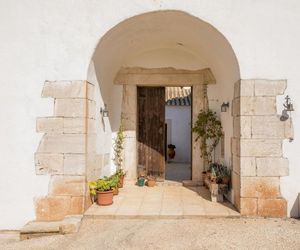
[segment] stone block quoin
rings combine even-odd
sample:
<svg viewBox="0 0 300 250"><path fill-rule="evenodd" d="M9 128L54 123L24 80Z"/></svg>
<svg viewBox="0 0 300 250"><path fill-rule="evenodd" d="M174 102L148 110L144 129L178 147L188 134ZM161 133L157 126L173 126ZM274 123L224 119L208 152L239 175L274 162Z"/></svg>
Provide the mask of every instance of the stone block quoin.
<svg viewBox="0 0 300 250"><path fill-rule="evenodd" d="M37 118L36 125L37 132L44 133L35 155L36 174L40 175L47 174L51 175L49 186L48 195L44 197L39 197L35 198L36 219L44 221L61 220L67 215L74 214L82 214L85 208L87 188L86 179L86 171L87 153L90 139L95 133L95 112L94 85L86 81L77 80L75 81L45 81L41 96L54 98L54 114L50 117L41 117Z"/></svg>
<svg viewBox="0 0 300 250"><path fill-rule="evenodd" d="M240 211L242 215L249 216L285 217L287 212L287 207L286 200L281 196L280 189L280 177L289 175L288 163L288 159L283 157L282 146L282 141L293 137L293 130L291 118L284 122L280 121L276 108L276 95L283 95L287 85L286 80L274 80L252 79L250 80L239 80L235 85L232 109L234 132L232 142L233 174L237 175L239 180L238 186L234 186L235 196L235 204Z"/></svg>

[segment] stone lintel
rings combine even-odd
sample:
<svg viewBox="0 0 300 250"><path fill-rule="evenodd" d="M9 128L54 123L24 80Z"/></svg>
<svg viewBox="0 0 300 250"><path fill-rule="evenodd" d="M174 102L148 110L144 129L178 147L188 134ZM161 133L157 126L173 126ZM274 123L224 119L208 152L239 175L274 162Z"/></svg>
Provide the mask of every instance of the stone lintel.
<svg viewBox="0 0 300 250"><path fill-rule="evenodd" d="M127 68L121 68L118 73L114 80L114 84L138 85L159 86L187 86L203 84L215 84L216 82L215 78L209 68L198 70L189 70L170 68L145 68L135 67L131 68L129 67Z"/></svg>

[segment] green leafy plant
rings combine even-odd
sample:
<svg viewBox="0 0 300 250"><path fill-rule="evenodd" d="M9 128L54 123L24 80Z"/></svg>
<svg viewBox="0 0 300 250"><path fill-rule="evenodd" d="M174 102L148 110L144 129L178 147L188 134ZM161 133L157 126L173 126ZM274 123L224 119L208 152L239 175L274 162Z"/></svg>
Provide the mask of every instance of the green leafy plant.
<svg viewBox="0 0 300 250"><path fill-rule="evenodd" d="M104 192L104 191L108 191L112 190L113 186L112 185L112 180L107 178L102 178L104 179L99 179L96 181L91 181L87 184L89 184L90 194L92 195L96 195L97 191Z"/></svg>
<svg viewBox="0 0 300 250"><path fill-rule="evenodd" d="M210 170L212 174L213 172L216 178L221 178L226 176L230 177L231 173L231 172L225 165L217 163L211 163L210 166Z"/></svg>
<svg viewBox="0 0 300 250"><path fill-rule="evenodd" d="M111 180L100 179L98 180L97 181L97 191L102 191L100 192L108 191L112 190L111 181Z"/></svg>
<svg viewBox="0 0 300 250"><path fill-rule="evenodd" d="M113 187L113 189L118 187L119 180L119 176L115 174L116 175L112 175L110 178L111 184L110 182L112 189Z"/></svg>
<svg viewBox="0 0 300 250"><path fill-rule="evenodd" d="M213 151L218 144L223 134L221 122L218 118L215 112L214 112L210 110L201 110L194 125L193 130L197 135L196 137L196 141L200 140L200 147L201 155L208 164L212 163L212 155Z"/></svg>
<svg viewBox="0 0 300 250"><path fill-rule="evenodd" d="M126 175L126 172L121 168L117 170L115 174L115 175L119 177L119 178Z"/></svg>
<svg viewBox="0 0 300 250"><path fill-rule="evenodd" d="M117 172L120 170L122 170L123 164L123 158L124 140L124 134L122 122L121 124L118 131L116 139L115 138L113 148L114 152L114 156L113 160L117 168Z"/></svg>
<svg viewBox="0 0 300 250"><path fill-rule="evenodd" d="M88 182L90 193L91 195L95 196L96 195L97 187L97 181L92 181Z"/></svg>

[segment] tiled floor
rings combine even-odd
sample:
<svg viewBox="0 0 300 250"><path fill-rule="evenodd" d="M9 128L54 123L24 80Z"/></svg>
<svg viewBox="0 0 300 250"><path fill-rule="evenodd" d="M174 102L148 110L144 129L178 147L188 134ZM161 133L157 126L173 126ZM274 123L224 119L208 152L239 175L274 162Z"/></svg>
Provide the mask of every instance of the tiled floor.
<svg viewBox="0 0 300 250"><path fill-rule="evenodd" d="M201 216L209 216L213 217L217 216L222 217L226 217L241 216L229 202L219 203L214 203L210 201L210 193L203 187L194 187L189 188L181 186L176 186L160 185L152 188L146 187L140 187L136 186L132 183L128 183L125 187L121 189L118 196L114 196L114 201L112 205L108 206L99 206L95 203L86 211L85 216L104 218L187 218Z"/></svg>

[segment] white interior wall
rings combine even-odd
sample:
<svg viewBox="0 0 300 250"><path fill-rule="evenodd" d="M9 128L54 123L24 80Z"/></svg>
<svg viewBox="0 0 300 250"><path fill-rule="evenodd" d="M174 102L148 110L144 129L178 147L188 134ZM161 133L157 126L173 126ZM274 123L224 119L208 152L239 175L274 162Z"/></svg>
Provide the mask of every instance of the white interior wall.
<svg viewBox="0 0 300 250"><path fill-rule="evenodd" d="M142 13L158 10L181 10L197 17L212 25L228 39L238 60L240 71L240 78L245 79L257 78L278 79L287 79L288 85L286 92L291 96L295 109L292 115L295 131L295 141L284 143L284 154L290 161L290 176L282 178L281 192L288 201L288 210L294 216L298 214L298 204L297 197L299 192L300 174L299 164L300 160L299 148L300 120L300 72L298 68L300 55L299 45L300 41L300 3L296 0L285 1L281 0L244 1L234 0L229 3L225 1L167 0L156 1L150 0L141 1L137 0L86 1L80 0L71 2L58 0L47 1L31 0L20 1L19 0L0 1L0 47L1 89L0 94L1 100L0 111L3 115L0 132L0 148L1 152L0 165L0 212L1 216L0 229L18 229L34 217L33 197L47 194L49 176L36 176L34 170L34 153L42 136L35 132L35 117L52 115L53 100L39 98L45 80L61 80L86 79L87 71L94 51L101 37L114 26L126 19ZM211 34L199 35L203 42L195 40L194 44L200 44L207 53L201 54L201 58L214 58L209 64L219 83L214 88L224 87L216 91L230 91L219 99L219 103L231 100L233 91L229 87L236 79L223 76L234 69L228 58L229 51L218 45L212 56L212 50L204 46L209 40L211 46L216 45L212 40ZM110 70L113 63L108 55L111 51L106 54L102 52ZM195 38L203 26L193 31ZM117 60L113 60L121 65L121 57ZM22 186L22 195L17 201L20 191ZM128 49L129 54L133 54L133 49ZM139 40L133 37L132 43ZM194 26L184 23L185 27ZM179 36L184 39L185 34ZM230 115L226 113L221 117Z"/></svg>
<svg viewBox="0 0 300 250"><path fill-rule="evenodd" d="M102 155L103 155L103 167L101 172L98 177L108 176L112 174L116 171L116 167L113 160L114 156L113 147L114 142L119 128L121 115L122 91L123 87L119 85L113 85L111 79L106 79L99 69L102 65L101 63L103 59L99 58L98 64L98 68L95 67L94 59L92 60L89 68L88 75L88 81L95 85L96 105L96 132L97 136L96 143L96 153ZM104 108L105 103L107 105L107 109L109 113L108 117L102 117L100 114L100 109ZM105 161L105 154L110 160ZM110 84L104 84L107 80Z"/></svg>
<svg viewBox="0 0 300 250"><path fill-rule="evenodd" d="M191 106L165 106L165 118L168 122L170 133L169 133L169 138L167 138L168 144L174 144L176 147L175 151L176 153L175 158L171 160L175 162L179 162L190 163L191 161Z"/></svg>

